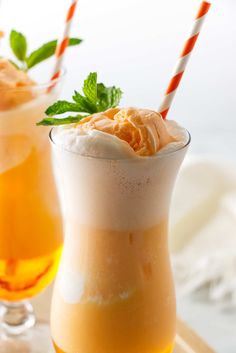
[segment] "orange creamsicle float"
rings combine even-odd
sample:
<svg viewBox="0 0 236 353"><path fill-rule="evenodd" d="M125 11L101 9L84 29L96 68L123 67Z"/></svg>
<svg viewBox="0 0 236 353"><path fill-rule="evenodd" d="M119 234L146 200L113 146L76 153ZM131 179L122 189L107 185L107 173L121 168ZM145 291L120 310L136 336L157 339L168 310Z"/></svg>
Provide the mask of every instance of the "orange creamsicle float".
<svg viewBox="0 0 236 353"><path fill-rule="evenodd" d="M65 247L53 297L52 310L52 336L60 352L70 353L83 352L113 353L117 352L132 353L168 353L172 351L175 334L175 297L168 252L168 219L170 195L177 171L184 157L190 136L174 122L164 121L157 112L132 108L109 110L103 113L95 114L72 127L59 127L52 131L53 147L58 168L58 184L61 189L65 221Z"/></svg>
<svg viewBox="0 0 236 353"><path fill-rule="evenodd" d="M174 347L176 324L175 295L168 250L168 225L170 201L175 179L188 147L190 140L188 132L173 121L165 119L188 59L181 57L163 102L160 108L162 115L153 110L134 108L118 108L122 91L114 87L107 87L101 83L97 84L97 76L93 72L84 82L83 95L75 91L72 102L58 101L46 111L47 116L39 125L59 125L50 132L58 188L62 204L65 230L65 245L53 295L51 315L51 330L56 352L63 353L171 353ZM195 37L191 46L184 45L192 50L210 4L204 1L201 5L191 33ZM60 118L56 116L68 112L76 112L80 114Z"/></svg>
<svg viewBox="0 0 236 353"><path fill-rule="evenodd" d="M60 119L51 117L45 119L41 124L57 124L78 120L78 122L53 128L50 135L52 144L57 183L63 210L65 233L65 244L53 295L51 318L51 333L57 352L70 353L82 352L89 353L171 353L174 344L176 320L175 296L168 251L168 221L170 197L177 172L186 152L189 141L189 134L174 121L164 120L158 112L146 109L112 107L112 102L107 98L106 110L85 116L69 117ZM111 89L104 86L102 95L100 83L94 88L95 75L91 74L85 83L84 90L89 95L85 87L97 90L97 111L107 97ZM76 92L75 101L80 96L80 104L58 101L46 113L65 111L65 107L79 111L82 99L84 104L89 99ZM113 96L118 93L113 86Z"/></svg>
<svg viewBox="0 0 236 353"><path fill-rule="evenodd" d="M57 99L63 75L53 82L55 88L48 93L47 88L52 82L40 85L31 79L27 71L34 66L54 53L57 41L51 41L29 55L24 52L25 37L20 32L12 31L10 37L11 47L16 56L14 62L5 58L0 58L0 299L10 302L29 298L41 291L54 277L61 252L62 240L62 225L60 208L51 166L51 153L48 141L48 134L46 129L36 127L36 122L43 118L46 107ZM81 40L73 39L73 45L78 44Z"/></svg>
<svg viewBox="0 0 236 353"><path fill-rule="evenodd" d="M47 132L36 128L35 123L42 116L46 108L57 96L56 92L46 95L42 93L42 89L24 72L15 68L7 59L0 59L0 66L0 194L0 299L13 301L30 297L45 287L54 275L61 251L62 237L62 228L60 216L60 210L51 169L50 154L50 149L47 142Z"/></svg>

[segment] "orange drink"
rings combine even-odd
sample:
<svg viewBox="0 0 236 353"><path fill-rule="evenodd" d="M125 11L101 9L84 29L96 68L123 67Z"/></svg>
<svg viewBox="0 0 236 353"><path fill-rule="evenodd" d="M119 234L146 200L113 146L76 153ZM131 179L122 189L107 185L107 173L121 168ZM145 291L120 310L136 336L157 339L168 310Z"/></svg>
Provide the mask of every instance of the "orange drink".
<svg viewBox="0 0 236 353"><path fill-rule="evenodd" d="M168 227L169 207L172 190L177 173L186 152L190 137L186 132L182 144L176 144L176 139L170 135L158 114L147 110L117 108L115 111L109 111L86 118L77 125L52 129L51 136L57 182L63 208L65 232L65 244L53 295L51 315L51 331L56 353L171 353L174 345L176 320L175 295L168 250ZM127 125L133 123L131 115L135 117L144 136L149 133L153 122L167 143L163 143L166 147L154 155L138 156L130 149L131 144L118 139L111 131L117 120L121 126L113 128L116 134L138 146L132 136L138 140L136 126L132 125L133 132ZM142 153L146 153L150 145L143 140ZM147 117L149 132L145 125L141 125ZM153 113L153 121L149 119Z"/></svg>
<svg viewBox="0 0 236 353"><path fill-rule="evenodd" d="M61 251L62 239L62 228L60 216L60 209L52 173L50 147L48 143L47 129L37 127L36 122L43 117L45 110L58 95L58 86L48 95L45 87L36 85L23 72L15 70L7 61L2 60L0 64L0 178L0 300L15 301L32 297L46 287L55 274Z"/></svg>
<svg viewBox="0 0 236 353"><path fill-rule="evenodd" d="M70 353L82 352L91 353L95 350L99 353L107 352L142 353L168 353L172 352L175 333L175 296L168 254L167 237L167 222L165 221L146 230L118 231L91 228L74 224L74 229L70 229L70 235L76 240L72 242L72 247L65 250L64 257L71 258L67 265L70 270L67 274L66 264L62 265L57 284L54 292L52 318L52 333L57 352ZM83 285L85 286L85 294L78 297ZM72 279L75 287L70 288ZM89 253L84 253L87 247ZM84 278L89 280L84 284ZM64 280L64 287L60 282Z"/></svg>
<svg viewBox="0 0 236 353"><path fill-rule="evenodd" d="M5 153L15 156L14 166L0 173L0 298L6 300L15 300L28 298L36 294L46 286L53 278L61 252L62 236L60 213L50 163L50 152L45 136L45 131L38 131L39 139L35 140L29 138L25 132L11 135L12 131L9 125L10 135L4 135L0 137L1 161L9 157ZM32 125L32 115L27 118ZM23 159L16 162L17 158Z"/></svg>

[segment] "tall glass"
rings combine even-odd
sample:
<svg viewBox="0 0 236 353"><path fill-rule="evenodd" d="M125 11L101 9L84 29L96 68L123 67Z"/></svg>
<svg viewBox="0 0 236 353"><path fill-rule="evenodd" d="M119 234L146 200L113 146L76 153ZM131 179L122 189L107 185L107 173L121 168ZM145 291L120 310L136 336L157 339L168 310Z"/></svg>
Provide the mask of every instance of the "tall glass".
<svg viewBox="0 0 236 353"><path fill-rule="evenodd" d="M20 334L35 323L32 307L27 300L38 293L48 285L54 278L61 252L62 242L62 226L60 214L60 209L51 166L51 157L50 146L48 142L48 131L43 127L37 127L35 123L43 118L45 109L57 99L61 84L62 78L51 83L27 87L8 88L0 91L0 99L3 98L15 107L0 111L0 290L1 310L1 327L10 334Z"/></svg>
<svg viewBox="0 0 236 353"><path fill-rule="evenodd" d="M68 151L53 143L53 129L51 135L57 181L64 215L65 243L54 290L51 315L51 332L56 351L58 353L172 353L175 338L176 322L175 294L168 250L168 228L169 208L172 191L177 173L185 155L189 141L183 148L157 156L123 160L114 160L85 157L79 154Z"/></svg>

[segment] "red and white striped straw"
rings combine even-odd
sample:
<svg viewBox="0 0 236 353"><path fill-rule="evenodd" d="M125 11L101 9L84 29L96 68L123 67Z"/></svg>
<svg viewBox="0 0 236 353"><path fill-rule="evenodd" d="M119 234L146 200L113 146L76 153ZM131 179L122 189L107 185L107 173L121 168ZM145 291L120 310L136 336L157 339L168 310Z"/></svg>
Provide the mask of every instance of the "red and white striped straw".
<svg viewBox="0 0 236 353"><path fill-rule="evenodd" d="M159 111L164 119L165 119L170 108L172 102L174 98L182 77L198 37L203 24L207 14L211 5L208 1L203 1L200 6L196 16L189 36L185 43L174 70L169 84L166 90L164 98L159 108Z"/></svg>
<svg viewBox="0 0 236 353"><path fill-rule="evenodd" d="M59 77L60 75L62 65L65 55L65 53L69 43L69 36L72 23L74 16L75 11L78 0L72 0L72 2L67 12L65 21L65 25L62 38L58 40L57 47L55 53L56 61L53 73L51 80L53 80Z"/></svg>

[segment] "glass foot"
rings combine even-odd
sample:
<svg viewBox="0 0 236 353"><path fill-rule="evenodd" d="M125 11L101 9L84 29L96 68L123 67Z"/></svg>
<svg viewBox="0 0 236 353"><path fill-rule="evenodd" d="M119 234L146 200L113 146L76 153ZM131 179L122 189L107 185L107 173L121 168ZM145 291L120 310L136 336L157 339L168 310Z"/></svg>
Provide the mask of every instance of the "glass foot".
<svg viewBox="0 0 236 353"><path fill-rule="evenodd" d="M19 335L13 335L7 334L3 328L0 333L0 352L3 353L54 353L53 345L52 345L48 323L44 322L37 321L34 327L29 328L23 333Z"/></svg>
<svg viewBox="0 0 236 353"><path fill-rule="evenodd" d="M29 301L20 301L18 302L1 302L0 314L1 320L1 326L6 333L10 335L18 335L23 333L34 326L36 321L32 305Z"/></svg>

